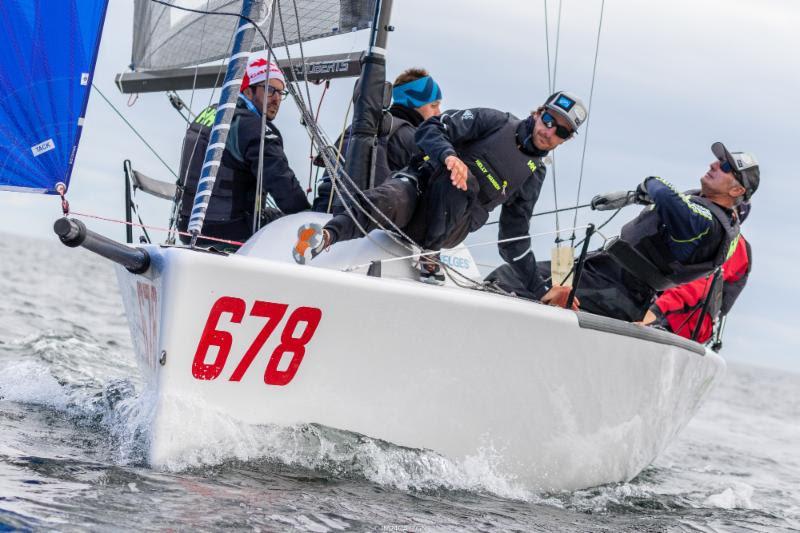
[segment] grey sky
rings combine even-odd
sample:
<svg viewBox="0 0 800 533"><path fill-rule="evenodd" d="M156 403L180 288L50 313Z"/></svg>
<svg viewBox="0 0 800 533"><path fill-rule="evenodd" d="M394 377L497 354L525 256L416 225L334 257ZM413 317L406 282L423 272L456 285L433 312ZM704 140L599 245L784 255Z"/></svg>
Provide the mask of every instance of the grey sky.
<svg viewBox="0 0 800 533"><path fill-rule="evenodd" d="M713 157L709 147L715 141L723 141L730 149L754 152L761 164L762 182L743 232L753 245L755 270L729 321L723 354L729 359L800 371L800 341L795 331L800 284L792 274L800 256L792 241L799 233L795 217L794 146L800 110L800 69L794 53L800 49L800 3L788 0L687 0L657 1L607 0L605 10L595 91L588 130L556 151L559 206L574 205L584 139L588 139L580 203L597 193L632 188L646 176L659 175L686 189L696 187ZM542 102L548 93L543 1L447 1L395 0L393 19L396 30L389 38L388 78L413 65L428 68L444 90L443 108L494 107L522 116ZM92 94L69 196L74 210L116 218L123 218L122 160L132 158L135 167L152 176L167 179L171 177L97 94ZM131 108L113 84L113 77L129 64L132 6L130 0L111 0L94 83L114 102L174 169L177 165L184 124L162 94L142 94ZM555 87L576 92L588 103L600 0L564 0ZM61 214L56 198L6 193L0 194L0 229L51 240L51 222ZM303 184L307 183L309 142L291 102L286 101L276 122L285 137L289 159ZM332 138L341 128L353 80L334 81L323 106L321 123ZM366 44L366 31L306 47L306 54L359 50ZM166 202L142 200L145 222L158 226L166 226ZM124 239L124 229L116 224L88 220L90 227L115 238ZM537 212L553 208L553 173L549 171ZM554 53L558 1L550 0L551 58ZM637 213L631 206L607 227L609 236ZM548 236L533 243L538 258L547 258L554 237ZM551 231L556 225L553 217L534 218L533 232ZM606 220L603 213L580 211L578 225ZM209 102L209 90L197 93L192 108L197 112ZM474 236L474 240L489 240L497 230L495 225ZM561 227L572 226L572 215L560 216ZM311 87L315 105L321 88ZM495 253L481 261L498 261Z"/></svg>

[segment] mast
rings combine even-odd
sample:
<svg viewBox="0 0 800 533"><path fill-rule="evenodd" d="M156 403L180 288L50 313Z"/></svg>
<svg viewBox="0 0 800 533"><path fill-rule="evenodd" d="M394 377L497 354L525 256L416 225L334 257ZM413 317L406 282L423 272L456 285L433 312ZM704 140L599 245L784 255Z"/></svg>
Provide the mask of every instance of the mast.
<svg viewBox="0 0 800 533"><path fill-rule="evenodd" d="M244 18L240 18L220 95L220 99L205 156L189 222L188 229L192 236L193 247L202 229L207 208L213 189L222 155L224 151L231 121L235 110L243 75L255 33L255 27ZM263 0L243 0L240 16L253 20L260 13Z"/></svg>
<svg viewBox="0 0 800 533"><path fill-rule="evenodd" d="M377 137L382 118L385 79L386 49L388 34L392 29L389 24L393 0L377 0L370 38L370 45L363 61L359 93L355 102L352 129L352 137L349 142L345 158L345 170L360 190L372 187L374 181L375 155L377 144Z"/></svg>

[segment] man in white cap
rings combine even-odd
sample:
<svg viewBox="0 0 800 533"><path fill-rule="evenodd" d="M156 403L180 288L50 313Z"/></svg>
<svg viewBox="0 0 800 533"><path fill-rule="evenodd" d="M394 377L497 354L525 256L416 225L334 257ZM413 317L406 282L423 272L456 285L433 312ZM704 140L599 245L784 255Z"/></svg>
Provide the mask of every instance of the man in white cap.
<svg viewBox="0 0 800 533"><path fill-rule="evenodd" d="M544 180L546 171L542 158L574 135L589 114L581 100L570 93L559 91L548 98L545 103L523 120L509 113L487 108L479 108L451 111L430 118L420 125L415 136L416 142L424 154L382 185L365 193L380 213L371 212L372 218L383 221L386 216L425 250L434 251L455 246L486 223L491 211L500 206L499 235L501 240L516 237L523 238L498 244L500 254L522 278L537 277L536 264L529 237L530 219ZM302 228L293 253L297 262L304 263L332 243L361 236L357 226L347 213L335 216L319 231L309 231L312 226ZM420 260L420 281L439 284L444 282L444 273L438 261L434 258ZM368 231L376 227L373 221L358 209L354 209L359 225ZM365 210L374 211L372 206L366 205Z"/></svg>
<svg viewBox="0 0 800 533"><path fill-rule="evenodd" d="M282 137L273 122L287 93L283 74L277 65L269 61L265 52L251 54L242 83L241 91L207 212L203 229L203 235L243 242L253 234L256 197L256 183L259 170L259 156L262 132L262 111L265 115L262 191L264 195L269 194L283 213L290 214L311 208L306 195L290 167L284 151ZM183 146L180 177L185 182L178 228L183 232L187 227L211 129L216 112L216 106L211 106L199 114L187 130ZM198 239L199 244L208 245L214 242ZM188 237L181 236L183 242L188 242Z"/></svg>

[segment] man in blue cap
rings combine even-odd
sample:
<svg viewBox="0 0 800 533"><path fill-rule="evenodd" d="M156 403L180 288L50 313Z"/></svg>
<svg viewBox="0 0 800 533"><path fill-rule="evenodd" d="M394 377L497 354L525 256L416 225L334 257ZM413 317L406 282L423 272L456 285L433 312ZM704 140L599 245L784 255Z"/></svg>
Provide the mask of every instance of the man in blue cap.
<svg viewBox="0 0 800 533"><path fill-rule="evenodd" d="M377 227L373 220L391 220L425 250L434 251L458 245L472 232L485 225L491 211L502 205L499 226L500 240L516 237L525 237L499 244L500 254L522 277L538 276L529 238L530 219L545 177L543 157L575 134L580 125L586 121L588 113L580 99L570 93L559 91L551 96L525 119L519 119L509 113L483 108L449 111L438 117L431 117L418 128L415 141L424 154L382 186L365 192L372 205L364 205L362 209L353 209L356 222L346 213L335 216L322 228L303 227L293 253L297 263L304 263L335 242L361 237L359 226L369 231ZM445 277L437 260L420 260L420 279L427 282L442 283Z"/></svg>
<svg viewBox="0 0 800 533"><path fill-rule="evenodd" d="M374 187L381 185L394 172L401 170L409 164L412 157L420 151L414 140L416 129L424 120L441 114L440 107L442 96L441 88L424 68L410 68L401 73L394 81L392 93L392 104L385 116L389 119L384 122L384 131L379 135L375 159L374 181L369 186ZM313 204L313 211L327 212L332 209L337 213L340 209L331 201L332 185L327 173L319 182L317 195ZM351 128L347 127L342 138L336 140L335 147L341 146L341 154L346 154ZM318 166L325 166L320 156L313 162Z"/></svg>

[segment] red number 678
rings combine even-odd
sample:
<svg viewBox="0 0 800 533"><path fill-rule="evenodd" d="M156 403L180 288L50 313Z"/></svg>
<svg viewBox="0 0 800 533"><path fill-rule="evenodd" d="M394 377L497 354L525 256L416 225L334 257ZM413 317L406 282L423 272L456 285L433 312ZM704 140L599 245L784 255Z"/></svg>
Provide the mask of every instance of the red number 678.
<svg viewBox="0 0 800 533"><path fill-rule="evenodd" d="M323 314L320 309L311 307L298 307L289 316L281 332L280 343L271 354L264 373L264 383L271 385L286 385L293 379L305 354L305 347L314 335ZM230 322L238 324L242 323L247 306L244 300L236 297L221 297L212 306L195 354L192 366L192 374L196 379L207 380L214 380L221 374L231 350L233 336L230 332L217 329L221 316L226 313L231 315ZM229 379L233 381L240 381L261 349L280 323L288 308L287 304L259 301L255 301L249 316L266 318L266 322L245 353ZM285 353L293 354L286 370L279 370L278 367ZM211 346L217 347L217 354L211 363L204 362ZM296 337L296 331L302 322L302 329Z"/></svg>

